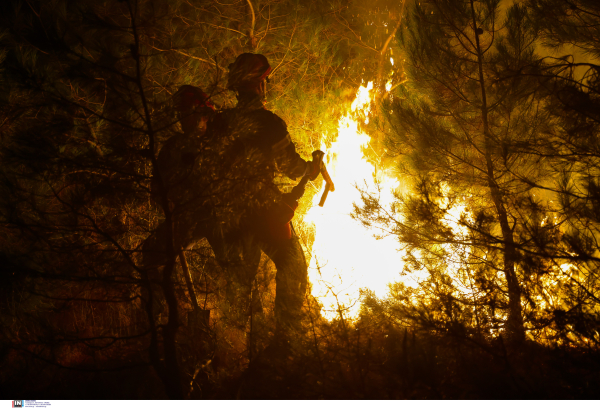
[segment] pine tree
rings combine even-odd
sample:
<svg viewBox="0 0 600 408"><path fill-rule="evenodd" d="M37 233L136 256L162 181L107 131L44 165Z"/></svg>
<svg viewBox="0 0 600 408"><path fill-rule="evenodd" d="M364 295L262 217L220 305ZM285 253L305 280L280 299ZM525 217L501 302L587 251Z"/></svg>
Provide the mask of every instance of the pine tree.
<svg viewBox="0 0 600 408"><path fill-rule="evenodd" d="M525 263L524 254L531 252L535 239L553 240L557 230L543 221L549 210L547 204L539 199L526 180L547 180L548 170L522 149L538 140L545 129L547 114L540 107L536 85L517 74L504 80L506 72L538 72L541 63L534 51L536 35L529 22L526 7L514 5L503 15L498 1L429 1L414 5L406 29L401 35L409 81L403 85L387 108L393 132L388 141L388 153L398 155L402 181L411 186L411 193L398 197L397 207L389 214L381 209L375 196L364 193L365 206L356 212L366 223L391 222L390 228L406 246L406 271L428 271L417 300L423 309L408 311L427 327L439 327L464 335L487 336L503 327L510 342L519 343L525 336L524 314L535 313L522 305L523 297L530 298L529 280L548 272L550 266L534 254L535 262ZM415 290L399 285L396 290L410 294Z"/></svg>
<svg viewBox="0 0 600 408"><path fill-rule="evenodd" d="M531 11L531 19L547 52L544 69L534 75L527 75L529 80L537 82L545 98L545 108L553 125L544 139L532 152L550 164L557 182L535 186L553 199L554 223L561 226L559 238L552 248L540 248L539 252L554 258L556 263L563 263L562 283L555 288L560 295L551 317L554 325L556 339L563 344L599 344L600 340L594 332L600 321L598 296L599 284L597 271L600 252L597 244L599 219L597 215L599 154L598 141L600 118L598 114L600 95L599 73L600 42L598 36L598 23L600 19L600 7L597 2L587 1L558 2L553 1L531 1L526 4Z"/></svg>

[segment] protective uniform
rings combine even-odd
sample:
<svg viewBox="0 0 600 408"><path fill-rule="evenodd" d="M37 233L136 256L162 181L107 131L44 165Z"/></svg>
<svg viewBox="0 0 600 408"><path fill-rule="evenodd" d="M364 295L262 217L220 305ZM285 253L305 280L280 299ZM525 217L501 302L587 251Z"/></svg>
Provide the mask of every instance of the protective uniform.
<svg viewBox="0 0 600 408"><path fill-rule="evenodd" d="M277 269L275 312L278 335L289 335L290 330L300 330L301 310L307 285L307 267L298 237L289 234L289 222L293 215L293 204L287 204L284 196L274 182L275 173L281 173L293 180L305 174L308 163L298 155L291 140L284 121L276 115L265 109L259 99L251 101L216 115L209 127L210 136L223 140L229 138L229 148L225 150L224 176L219 179L226 180L223 193L214 195L222 199L226 195L228 204L220 207L229 210L219 217L230 222L229 244L234 245L234 240L245 249L240 264L231 268L232 276L228 296L237 308L247 305L252 283L257 273L255 262L260 259L261 249L274 262ZM287 215L285 209L286 204L288 208Z"/></svg>
<svg viewBox="0 0 600 408"><path fill-rule="evenodd" d="M173 215L174 227L174 248L176 252L187 248L205 237L217 248L223 248L222 238L215 231L211 209L206 203L206 196L211 193L206 189L202 189L202 183L198 182L199 176L197 169L203 153L207 148L207 141L204 137L206 123L214 114L214 108L207 95L195 86L183 85L174 96L174 103L183 131L169 138L162 147L157 157L158 174L162 179L162 183L153 178L151 185L151 195L160 206L163 193L167 194L170 209ZM163 222L144 242L142 248L142 266L148 275L153 288L155 313L159 313L163 309L162 292L159 288L162 281L159 269L166 264L166 249L167 225Z"/></svg>
<svg viewBox="0 0 600 408"><path fill-rule="evenodd" d="M259 258L261 249L273 261L277 269L275 311L277 339L286 342L301 331L302 309L307 283L307 267L302 248L297 236L286 233L294 208L274 182L275 173L280 173L294 180L313 171L312 163L304 160L298 155L288 133L286 124L281 118L264 108L260 90L270 70L267 60L263 55L246 53L239 56L230 67L228 87L238 92L238 105L234 108L217 114L209 125L207 135L221 141L223 148L223 164L221 179L228 180L223 186L225 191L217 197L223 197L228 194L229 209L233 227L237 232L237 239L242 241L248 260ZM249 296L251 285L257 271L250 267L235 269L232 296L244 298Z"/></svg>
<svg viewBox="0 0 600 408"><path fill-rule="evenodd" d="M188 194L192 180L195 164L206 147L206 141L203 137L208 120L214 115L214 108L208 96L199 88L185 84L179 88L178 92L174 95L173 100L183 132L173 136L164 143L157 157L158 170L164 185L167 189L170 200L174 205L181 204L182 196ZM160 192L158 180L153 180L151 191L157 200Z"/></svg>

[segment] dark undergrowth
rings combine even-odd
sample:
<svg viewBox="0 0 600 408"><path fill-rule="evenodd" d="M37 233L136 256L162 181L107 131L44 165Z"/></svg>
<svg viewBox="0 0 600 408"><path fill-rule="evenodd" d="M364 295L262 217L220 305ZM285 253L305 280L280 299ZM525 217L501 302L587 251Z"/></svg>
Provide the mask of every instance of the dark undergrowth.
<svg viewBox="0 0 600 408"><path fill-rule="evenodd" d="M219 334L214 331L195 332L194 342L184 336L191 334L184 325L179 333L180 365L186 397L194 399L600 399L600 352L578 348L553 348L527 343L508 349L500 338L483 345L466 339L414 332L396 327L371 327L365 318L354 324L342 321L320 322L309 330L305 339L297 345L298 352L292 357L281 360L264 360L262 352L255 355L253 364L248 368L248 352L242 347L238 351L230 333L228 341L222 333L221 343L214 343ZM44 361L25 350L4 348L1 363L2 394L5 398L22 397L29 399L161 399L166 397L161 380L150 365L145 363L146 357L131 344L129 349L121 346L121 357L113 356L113 360L90 363L69 369ZM269 363L255 367L263 360Z"/></svg>

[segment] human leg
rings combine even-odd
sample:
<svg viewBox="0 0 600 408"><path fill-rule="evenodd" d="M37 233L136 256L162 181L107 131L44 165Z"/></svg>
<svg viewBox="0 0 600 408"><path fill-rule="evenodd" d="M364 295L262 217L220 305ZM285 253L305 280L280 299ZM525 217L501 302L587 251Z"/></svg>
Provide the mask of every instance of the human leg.
<svg viewBox="0 0 600 408"><path fill-rule="evenodd" d="M307 285L307 266L303 251L298 237L294 235L291 239L277 242L264 242L262 247L265 252L274 263L277 269L276 282L275 316L276 324L276 338L286 340L294 338L302 333L302 311Z"/></svg>
<svg viewBox="0 0 600 408"><path fill-rule="evenodd" d="M142 278L147 281L142 288L142 299L146 301L152 297L153 312L155 316L159 314L164 310L163 277L162 271L168 260L168 238L169 234L167 222L162 222L148 237L142 245L142 257L141 262ZM203 228L197 220L201 219L202 212L197 211L194 213L189 212L185 213L173 211L175 221L173 231L173 256L176 258L181 250L187 248L191 243L202 239L203 235Z"/></svg>
<svg viewBox="0 0 600 408"><path fill-rule="evenodd" d="M220 233L210 233L206 235L215 255L216 259L226 276L226 298L222 309L226 317L241 326L245 325L251 310L252 285L258 271L261 254L260 246L246 230L231 230Z"/></svg>

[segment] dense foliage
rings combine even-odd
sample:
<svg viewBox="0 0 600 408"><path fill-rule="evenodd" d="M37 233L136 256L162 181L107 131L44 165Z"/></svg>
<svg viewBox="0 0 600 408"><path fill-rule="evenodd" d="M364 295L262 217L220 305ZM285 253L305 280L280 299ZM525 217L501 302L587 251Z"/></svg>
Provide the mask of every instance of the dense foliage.
<svg viewBox="0 0 600 408"><path fill-rule="evenodd" d="M366 313L384 314L403 326L467 339L483 346L501 340L517 348L526 340L547 346L559 346L597 350L600 343L599 328L598 231L596 212L598 125L598 45L596 34L600 8L593 2L556 2L534 1L503 8L498 0L480 1L424 1L414 6L401 35L408 79L384 106L389 122L387 153L394 158L405 188L391 208L382 208L375 193L363 191L364 205L356 208L356 216L366 224L378 226L395 235L405 245L404 268L407 279L392 286L389 299L379 300L370 295L365 304ZM412 276L419 284L406 285ZM571 44L569 50L559 49L563 44ZM555 51L573 53L558 56Z"/></svg>

